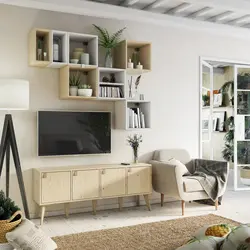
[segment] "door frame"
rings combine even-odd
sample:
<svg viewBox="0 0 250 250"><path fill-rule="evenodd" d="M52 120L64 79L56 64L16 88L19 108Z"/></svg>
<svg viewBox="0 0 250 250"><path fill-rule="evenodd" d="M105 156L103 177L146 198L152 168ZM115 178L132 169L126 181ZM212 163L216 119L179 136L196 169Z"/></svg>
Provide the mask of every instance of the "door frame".
<svg viewBox="0 0 250 250"><path fill-rule="evenodd" d="M201 120L202 116L202 78L203 69L202 66L202 62L213 61L220 63L227 63L232 64L232 66L236 65L240 66L240 65L244 66L243 65L247 66L248 64L250 67L250 61L245 61L230 59L220 58L203 56L199 56L199 129L198 146L199 150L198 154L200 158L202 154L202 124Z"/></svg>

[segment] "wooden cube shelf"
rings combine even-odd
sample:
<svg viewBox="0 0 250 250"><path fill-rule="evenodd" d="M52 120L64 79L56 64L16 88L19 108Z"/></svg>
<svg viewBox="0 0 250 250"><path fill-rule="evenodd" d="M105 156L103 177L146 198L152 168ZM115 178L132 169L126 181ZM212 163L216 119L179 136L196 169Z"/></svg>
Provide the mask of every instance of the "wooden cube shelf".
<svg viewBox="0 0 250 250"><path fill-rule="evenodd" d="M127 101L120 102L116 102L115 105L115 128L118 129L131 130L135 130L142 129L140 130L150 129L151 127L151 104L149 101L139 100L125 100ZM139 125L136 125L135 120L132 123L131 118L131 110L133 110L134 114L138 115L139 113ZM144 117L144 123L142 123L142 117ZM136 118L133 115L134 119ZM138 122L138 118L137 116L137 120Z"/></svg>
<svg viewBox="0 0 250 250"><path fill-rule="evenodd" d="M98 88L97 89L98 83L98 73L97 68L89 67L79 68L81 67L75 66L66 66L60 69L60 82L59 91L60 99L73 99L78 100L89 99L89 100L97 98ZM91 85L92 89L93 89L93 93L91 97L75 96L70 96L69 93L69 83L70 73L73 72L77 72L81 73L81 79L83 84L86 84Z"/></svg>
<svg viewBox="0 0 250 250"><path fill-rule="evenodd" d="M52 45L51 43L52 39L52 31L45 29L33 29L29 34L29 65L32 66L41 67L45 67L49 65L52 57L52 49L51 51ZM42 54L41 58L39 61L38 54L38 45L40 39L41 44ZM44 56L43 52L47 52L47 55L45 59Z"/></svg>
<svg viewBox="0 0 250 250"><path fill-rule="evenodd" d="M98 67L99 75L99 79L98 86L99 84L98 91L98 99L111 101L124 100L125 98L125 86L126 76L125 71L124 69L106 68L102 68ZM112 74L115 79L112 79ZM108 82L106 81L104 80L108 80Z"/></svg>
<svg viewBox="0 0 250 250"><path fill-rule="evenodd" d="M120 42L114 50L114 66L118 68L127 69L127 73L131 75L136 75L149 72L151 71L151 43L125 40L121 42ZM143 69L137 69L135 64L133 69L128 69L127 66L129 59L132 59L132 55L135 50L137 51L139 62L143 65Z"/></svg>
<svg viewBox="0 0 250 250"><path fill-rule="evenodd" d="M98 37L94 35L85 34L73 33L68 33L69 39L69 62L71 65L70 60L71 59L73 59L73 54L76 48L77 49L83 49L83 52L85 52L89 54L89 64L85 66L93 66L97 67L98 65ZM80 53L79 54L79 58L78 56L79 61L78 64L81 64Z"/></svg>

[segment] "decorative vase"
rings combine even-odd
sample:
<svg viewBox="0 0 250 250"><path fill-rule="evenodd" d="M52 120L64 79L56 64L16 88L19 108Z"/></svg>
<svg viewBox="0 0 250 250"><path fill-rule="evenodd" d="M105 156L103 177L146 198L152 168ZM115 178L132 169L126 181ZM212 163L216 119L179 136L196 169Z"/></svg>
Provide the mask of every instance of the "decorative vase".
<svg viewBox="0 0 250 250"><path fill-rule="evenodd" d="M70 96L77 96L78 91L78 87L76 86L70 86L69 91Z"/></svg>
<svg viewBox="0 0 250 250"><path fill-rule="evenodd" d="M78 95L81 96L87 97L91 97L92 95L93 90L91 89L78 89Z"/></svg>
<svg viewBox="0 0 250 250"><path fill-rule="evenodd" d="M105 67L108 68L112 68L113 66L113 61L111 49L107 49L105 57Z"/></svg>
<svg viewBox="0 0 250 250"><path fill-rule="evenodd" d="M87 53L82 53L81 56L81 64L89 65L89 54Z"/></svg>
<svg viewBox="0 0 250 250"><path fill-rule="evenodd" d="M38 61L42 61L42 49L38 49L37 52L37 59Z"/></svg>
<svg viewBox="0 0 250 250"><path fill-rule="evenodd" d="M138 163L138 148L133 148L133 152L134 162L135 164Z"/></svg>

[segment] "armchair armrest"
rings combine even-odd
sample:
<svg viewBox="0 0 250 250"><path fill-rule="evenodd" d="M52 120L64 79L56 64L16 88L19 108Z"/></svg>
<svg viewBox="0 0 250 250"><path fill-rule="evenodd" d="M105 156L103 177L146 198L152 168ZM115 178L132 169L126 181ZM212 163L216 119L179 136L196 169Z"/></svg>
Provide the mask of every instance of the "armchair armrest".
<svg viewBox="0 0 250 250"><path fill-rule="evenodd" d="M167 163L153 160L154 161L149 161L152 166L152 177L153 189L157 192L161 193L166 194L170 197L177 198L178 200L180 196L180 192L184 191L183 190L183 180L182 175L179 169L176 165L172 165Z"/></svg>

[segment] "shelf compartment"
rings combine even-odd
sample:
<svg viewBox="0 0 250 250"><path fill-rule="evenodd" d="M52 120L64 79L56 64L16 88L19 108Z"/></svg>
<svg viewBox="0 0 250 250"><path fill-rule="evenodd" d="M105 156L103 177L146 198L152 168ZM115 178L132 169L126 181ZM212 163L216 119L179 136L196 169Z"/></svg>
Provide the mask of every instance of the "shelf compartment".
<svg viewBox="0 0 250 250"><path fill-rule="evenodd" d="M149 101L131 100L130 101L116 102L115 105L115 115L116 113L115 120L115 125L116 129L135 130L139 130L150 129L151 127L151 104ZM140 126L141 127L135 127L137 126L132 127L131 125L132 123L128 120L131 116L129 109L131 109L136 113L138 113L137 108L139 108L139 112L142 112L144 116L145 126L144 128ZM140 119L141 121L141 117L140 115ZM134 124L135 126L135 121Z"/></svg>
<svg viewBox="0 0 250 250"><path fill-rule="evenodd" d="M135 41L123 40L125 41L120 42L114 50L114 64L116 68L118 68L127 69L127 74L136 75L146 73L151 71L151 43L147 42L143 42ZM143 66L143 70L136 69L136 65L134 65L134 69L128 69L127 68L127 64L130 57L132 60L132 55L135 50L137 50L138 56L138 60Z"/></svg>
<svg viewBox="0 0 250 250"><path fill-rule="evenodd" d="M98 93L97 84L98 86L98 76L97 69L95 68L79 68L67 66L66 66L60 69L60 90L59 95L60 93L60 99L71 99L82 100L87 99L85 100L97 99ZM70 96L69 93L69 81L70 73L76 72L78 71L81 75L81 80L83 84L87 84L92 86L93 92L92 96L90 97L76 96Z"/></svg>
<svg viewBox="0 0 250 250"><path fill-rule="evenodd" d="M52 54L51 47L52 32L50 30L44 29L35 28L34 30L33 28L29 34L29 65L32 66L41 67L45 67L49 65L50 63L51 58ZM38 44L40 45L42 49L42 53L41 60L39 60L38 55ZM44 60L44 52L48 53L47 54L46 58ZM41 41L41 46L40 44Z"/></svg>
<svg viewBox="0 0 250 250"><path fill-rule="evenodd" d="M55 68L59 68L63 67L68 64L68 46L69 48L68 41L68 36L67 32L61 31L52 30L51 42L50 43L52 54L50 62L51 62L49 66L47 67ZM56 52L54 49L54 43L58 43L59 46L58 57L56 61Z"/></svg>
<svg viewBox="0 0 250 250"><path fill-rule="evenodd" d="M83 49L84 53L88 53L89 55L89 66L98 66L98 37L94 35L85 34L73 33L69 33L69 62L70 64L70 59L75 59L77 58L73 58L73 53L77 47ZM79 55L77 59L79 59L79 60L78 64L81 64L80 56L80 52Z"/></svg>

